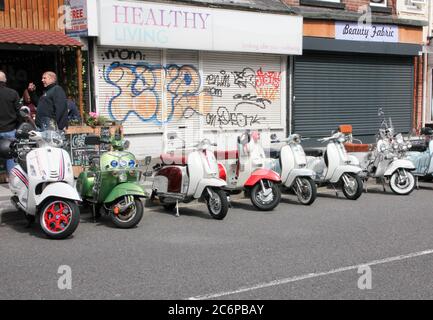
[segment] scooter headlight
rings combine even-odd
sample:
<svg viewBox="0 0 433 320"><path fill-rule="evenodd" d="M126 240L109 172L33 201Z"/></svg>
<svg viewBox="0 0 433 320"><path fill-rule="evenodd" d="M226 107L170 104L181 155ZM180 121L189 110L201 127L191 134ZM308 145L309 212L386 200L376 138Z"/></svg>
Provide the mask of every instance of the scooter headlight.
<svg viewBox="0 0 433 320"><path fill-rule="evenodd" d="M133 160L130 160L128 165L129 165L130 168L134 168L136 164L137 163Z"/></svg>
<svg viewBox="0 0 433 320"><path fill-rule="evenodd" d="M386 147L384 144L381 144L380 148L380 152L385 152L387 148Z"/></svg>
<svg viewBox="0 0 433 320"><path fill-rule="evenodd" d="M128 164L129 163L125 160L120 160L119 164L121 168L125 168Z"/></svg>
<svg viewBox="0 0 433 320"><path fill-rule="evenodd" d="M110 167L117 168L119 165L118 161L114 160L112 161L111 161L110 165L112 166Z"/></svg>

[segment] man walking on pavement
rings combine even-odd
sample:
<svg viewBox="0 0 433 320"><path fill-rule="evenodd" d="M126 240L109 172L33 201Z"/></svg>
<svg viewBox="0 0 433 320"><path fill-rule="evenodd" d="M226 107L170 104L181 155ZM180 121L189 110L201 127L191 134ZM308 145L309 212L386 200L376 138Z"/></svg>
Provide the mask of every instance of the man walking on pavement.
<svg viewBox="0 0 433 320"><path fill-rule="evenodd" d="M42 130L53 129L53 124L56 124L58 129L62 130L68 126L68 114L66 94L62 88L57 83L57 77L54 72L48 71L43 74L42 81L45 89L43 95L38 98L35 91L37 87L31 82L28 87L32 100L37 107L36 120L36 125Z"/></svg>
<svg viewBox="0 0 433 320"><path fill-rule="evenodd" d="M19 110L19 100L20 100L18 92L10 88L6 87L7 78L4 72L0 71L0 138L14 138L16 130L19 120L18 114ZM8 174L11 171L15 164L14 159L7 159L6 165Z"/></svg>

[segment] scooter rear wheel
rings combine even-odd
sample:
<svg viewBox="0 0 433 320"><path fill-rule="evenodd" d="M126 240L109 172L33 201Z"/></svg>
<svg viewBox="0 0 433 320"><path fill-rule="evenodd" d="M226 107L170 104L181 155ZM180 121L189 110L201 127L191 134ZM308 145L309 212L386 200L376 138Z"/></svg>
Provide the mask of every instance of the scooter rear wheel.
<svg viewBox="0 0 433 320"><path fill-rule="evenodd" d="M267 180L263 180L264 187L271 190L271 194L267 196L264 193L262 189L261 183L259 182L251 189L250 198L254 206L258 209L262 211L270 211L274 209L280 202L281 198L281 192L279 186L271 181Z"/></svg>
<svg viewBox="0 0 433 320"><path fill-rule="evenodd" d="M55 199L53 198L45 202L39 215L41 229L49 238L56 239L64 239L70 236L77 229L80 219L80 213L78 205L74 201L62 199Z"/></svg>
<svg viewBox="0 0 433 320"><path fill-rule="evenodd" d="M216 189L208 188L205 192L205 198L208 209L210 214L214 219L218 220L222 220L226 217L228 210L229 205L226 193L220 189ZM211 197L208 192L209 192L213 195Z"/></svg>

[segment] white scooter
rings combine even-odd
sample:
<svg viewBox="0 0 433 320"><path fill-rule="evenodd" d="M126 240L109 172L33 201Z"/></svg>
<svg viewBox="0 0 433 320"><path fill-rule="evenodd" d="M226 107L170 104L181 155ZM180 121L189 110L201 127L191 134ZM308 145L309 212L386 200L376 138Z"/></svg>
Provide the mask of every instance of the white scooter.
<svg viewBox="0 0 433 320"><path fill-rule="evenodd" d="M215 219L220 220L224 219L228 211L229 204L228 199L222 187L226 186L226 182L219 178L218 164L212 151L209 151L210 147L216 144L211 144L209 140L205 139L202 142L192 147L193 151L187 156L183 154L186 148L185 143L183 140L182 155L177 155L172 153L161 155L161 159L162 163L154 167L156 171L154 175L152 198L158 197L162 205L168 210L172 210L176 207L176 216L179 216L179 202L188 203L197 199L204 199L207 205L210 215ZM175 132L168 135L169 140L173 140L179 138Z"/></svg>
<svg viewBox="0 0 433 320"><path fill-rule="evenodd" d="M10 147L17 164L11 171L9 177L9 186L13 196L11 200L17 209L24 212L30 225L38 214L41 228L48 237L55 239L63 239L69 237L76 229L80 220L80 212L77 203L82 200L74 186L74 177L69 154L64 150L60 148L63 143L63 138L57 131L47 131L41 132L33 131L34 127L25 122L17 131L16 140L11 143Z"/></svg>
<svg viewBox="0 0 433 320"><path fill-rule="evenodd" d="M260 142L260 132L247 130L238 137L236 151L219 151L215 152L219 162L220 178L227 181L227 185L224 189L229 195L243 192L250 197L252 203L258 210L265 211L273 210L280 203L281 197L280 185L281 179L279 174L269 168L272 161L266 157L264 150Z"/></svg>
<svg viewBox="0 0 433 320"><path fill-rule="evenodd" d="M376 145L371 152L366 153L362 159L357 159L351 163L360 166L364 172L365 180L372 178L382 182L384 191L385 191L384 179L388 179L391 190L398 195L408 195L415 189L415 179L411 171L415 171L415 167L410 160L405 159L407 151L411 148L411 143L400 134L395 135L391 119L390 118L388 123L384 117L379 130ZM382 109L379 109L379 117L384 115Z"/></svg>
<svg viewBox="0 0 433 320"><path fill-rule="evenodd" d="M287 142L279 151L275 153L274 158L278 159L274 166L279 169L274 170L279 173L281 177L283 186L293 191L296 195L300 203L304 205L310 205L315 201L317 194L317 188L314 181L315 173L313 170L306 168L307 164L307 159L303 148L301 144L301 136L297 134L293 134L288 137L289 138L278 140L276 134L271 134L271 143Z"/></svg>
<svg viewBox="0 0 433 320"><path fill-rule="evenodd" d="M307 157L307 167L317 173L315 180L319 185L330 185L333 187L339 182L342 186L343 193L347 199L354 200L358 199L361 195L363 191L363 182L359 175L361 172L361 168L351 164L353 160L347 153L343 145L345 138L344 134L337 132L330 137L317 140L323 142L328 142L327 147L323 154L318 157Z"/></svg>

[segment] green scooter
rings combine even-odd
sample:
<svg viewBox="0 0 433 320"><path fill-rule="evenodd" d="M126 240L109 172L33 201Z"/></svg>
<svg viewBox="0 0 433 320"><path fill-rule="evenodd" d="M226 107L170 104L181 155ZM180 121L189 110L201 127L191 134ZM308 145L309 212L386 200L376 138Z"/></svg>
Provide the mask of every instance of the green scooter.
<svg viewBox="0 0 433 320"><path fill-rule="evenodd" d="M110 217L113 222L117 227L126 229L136 226L142 218L144 208L140 198L144 198L149 196L139 184L141 173L136 158L132 153L125 151L129 146L129 141L124 141L121 136L117 131L113 138L108 141L103 141L97 136L87 136L85 139L85 145L100 145L108 142L112 147L113 151L104 152L98 157L94 157L90 159L90 168L86 169L79 175L77 183L77 189L81 196L84 204L90 205L94 219L100 217L102 212ZM146 157L145 164L149 165L152 157Z"/></svg>

